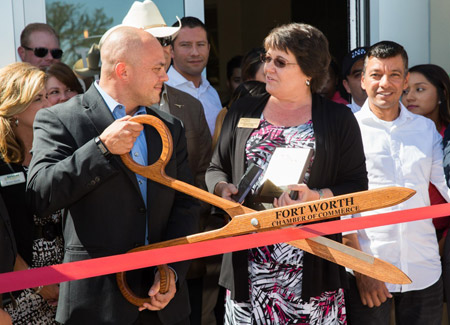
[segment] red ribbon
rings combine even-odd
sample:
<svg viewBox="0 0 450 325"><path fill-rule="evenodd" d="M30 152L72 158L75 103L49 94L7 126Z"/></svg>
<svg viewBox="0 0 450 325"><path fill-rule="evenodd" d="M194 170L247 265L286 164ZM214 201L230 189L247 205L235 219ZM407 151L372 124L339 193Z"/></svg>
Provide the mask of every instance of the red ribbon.
<svg viewBox="0 0 450 325"><path fill-rule="evenodd" d="M343 220L330 221L299 227L289 228L252 234L168 247L132 253L123 254L74 262L27 270L0 274L0 293L8 292L28 288L103 275L192 259L236 251L288 241L380 226L446 216L450 215L450 203L427 207L393 212Z"/></svg>

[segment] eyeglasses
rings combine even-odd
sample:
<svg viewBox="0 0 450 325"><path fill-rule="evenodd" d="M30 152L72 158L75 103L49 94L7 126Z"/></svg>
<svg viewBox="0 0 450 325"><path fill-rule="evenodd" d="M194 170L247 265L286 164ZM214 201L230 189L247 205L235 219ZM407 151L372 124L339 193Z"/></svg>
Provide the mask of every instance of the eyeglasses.
<svg viewBox="0 0 450 325"><path fill-rule="evenodd" d="M171 36L167 36L169 37L158 37L157 39L163 48L164 47L171 45L172 41L172 40Z"/></svg>
<svg viewBox="0 0 450 325"><path fill-rule="evenodd" d="M296 63L291 63L287 62L282 59L278 57L272 59L272 57L268 56L265 54L261 54L260 57L261 62L268 64L269 63L273 60L274 62L275 67L279 68L283 68L287 66L285 65L299 65Z"/></svg>
<svg viewBox="0 0 450 325"><path fill-rule="evenodd" d="M52 49L50 50L46 48L42 47L30 48L26 46L23 45L21 46L27 50L33 51L35 56L41 58L43 58L48 54L49 50L51 55L54 59L59 59L62 57L63 53L64 52L60 49Z"/></svg>

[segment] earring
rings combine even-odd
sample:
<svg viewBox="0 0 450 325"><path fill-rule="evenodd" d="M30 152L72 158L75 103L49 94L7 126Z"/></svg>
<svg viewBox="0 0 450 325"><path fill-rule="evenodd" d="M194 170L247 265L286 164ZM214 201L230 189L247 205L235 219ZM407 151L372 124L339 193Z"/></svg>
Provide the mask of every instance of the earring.
<svg viewBox="0 0 450 325"><path fill-rule="evenodd" d="M16 118L14 122L17 128L19 125L19 120Z"/></svg>
<svg viewBox="0 0 450 325"><path fill-rule="evenodd" d="M438 101L439 106L442 102L440 101Z"/></svg>
<svg viewBox="0 0 450 325"><path fill-rule="evenodd" d="M309 88L310 84L310 80L308 78L306 81L306 84Z"/></svg>

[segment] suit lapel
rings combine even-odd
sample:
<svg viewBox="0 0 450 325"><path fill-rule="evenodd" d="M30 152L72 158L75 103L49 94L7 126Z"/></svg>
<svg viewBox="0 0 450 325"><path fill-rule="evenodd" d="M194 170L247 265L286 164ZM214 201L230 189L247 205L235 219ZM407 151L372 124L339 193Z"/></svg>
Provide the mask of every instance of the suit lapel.
<svg viewBox="0 0 450 325"><path fill-rule="evenodd" d="M185 105L178 95L177 92L173 91L171 87L166 85L165 86L167 89L167 93L169 108L170 113L173 114L176 109L179 116L180 112L184 112L184 107Z"/></svg>
<svg viewBox="0 0 450 325"><path fill-rule="evenodd" d="M114 118L111 112L105 103L103 99L93 84L88 90L83 97L82 105L87 115L91 121L95 130L95 136L99 136L108 126L114 122ZM133 187L140 193L139 186L137 182L136 175L126 167L119 156L113 155L112 159L119 166L120 166L133 184Z"/></svg>

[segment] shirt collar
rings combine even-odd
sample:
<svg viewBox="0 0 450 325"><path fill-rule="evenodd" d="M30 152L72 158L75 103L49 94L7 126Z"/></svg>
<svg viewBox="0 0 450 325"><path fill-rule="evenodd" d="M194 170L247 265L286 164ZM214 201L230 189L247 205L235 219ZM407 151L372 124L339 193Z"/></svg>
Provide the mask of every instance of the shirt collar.
<svg viewBox="0 0 450 325"><path fill-rule="evenodd" d="M170 82L175 88L180 85L186 83L190 83L194 88L195 86L193 82L188 80L182 75L172 66L171 66L168 71L169 78ZM201 82L199 88L203 88L205 89L209 87L210 85L209 81L204 77L203 72L201 75Z"/></svg>
<svg viewBox="0 0 450 325"><path fill-rule="evenodd" d="M159 103L156 103L151 106L151 107L156 109L160 109L164 107L168 107L168 99L167 88L164 83L163 88L161 94L161 98Z"/></svg>
<svg viewBox="0 0 450 325"><path fill-rule="evenodd" d="M166 105L167 102L168 104L168 99L167 88L168 87L164 86L162 91L161 94L160 105L162 106Z"/></svg>
<svg viewBox="0 0 450 325"><path fill-rule="evenodd" d="M108 108L115 117L114 111L115 113L116 108L124 108L125 110L125 106L116 101L100 87L99 82L98 80L94 82L94 85L97 89L104 100ZM146 110L144 106L139 106L139 107L135 114L134 115L146 114Z"/></svg>
<svg viewBox="0 0 450 325"><path fill-rule="evenodd" d="M381 121L370 109L369 104L369 99L366 99L365 103L364 103L359 112L357 112L359 119L363 121L364 120L369 120L367 119L373 120L378 122ZM402 124L414 118L414 113L412 113L403 105L401 101L399 101L400 109L400 113L398 117L394 120L395 124Z"/></svg>
<svg viewBox="0 0 450 325"><path fill-rule="evenodd" d="M113 114L114 110L117 106L124 107L124 106L116 101L100 87L99 82L98 80L94 82L94 86L96 87L99 92L101 96L104 100L108 108Z"/></svg>

